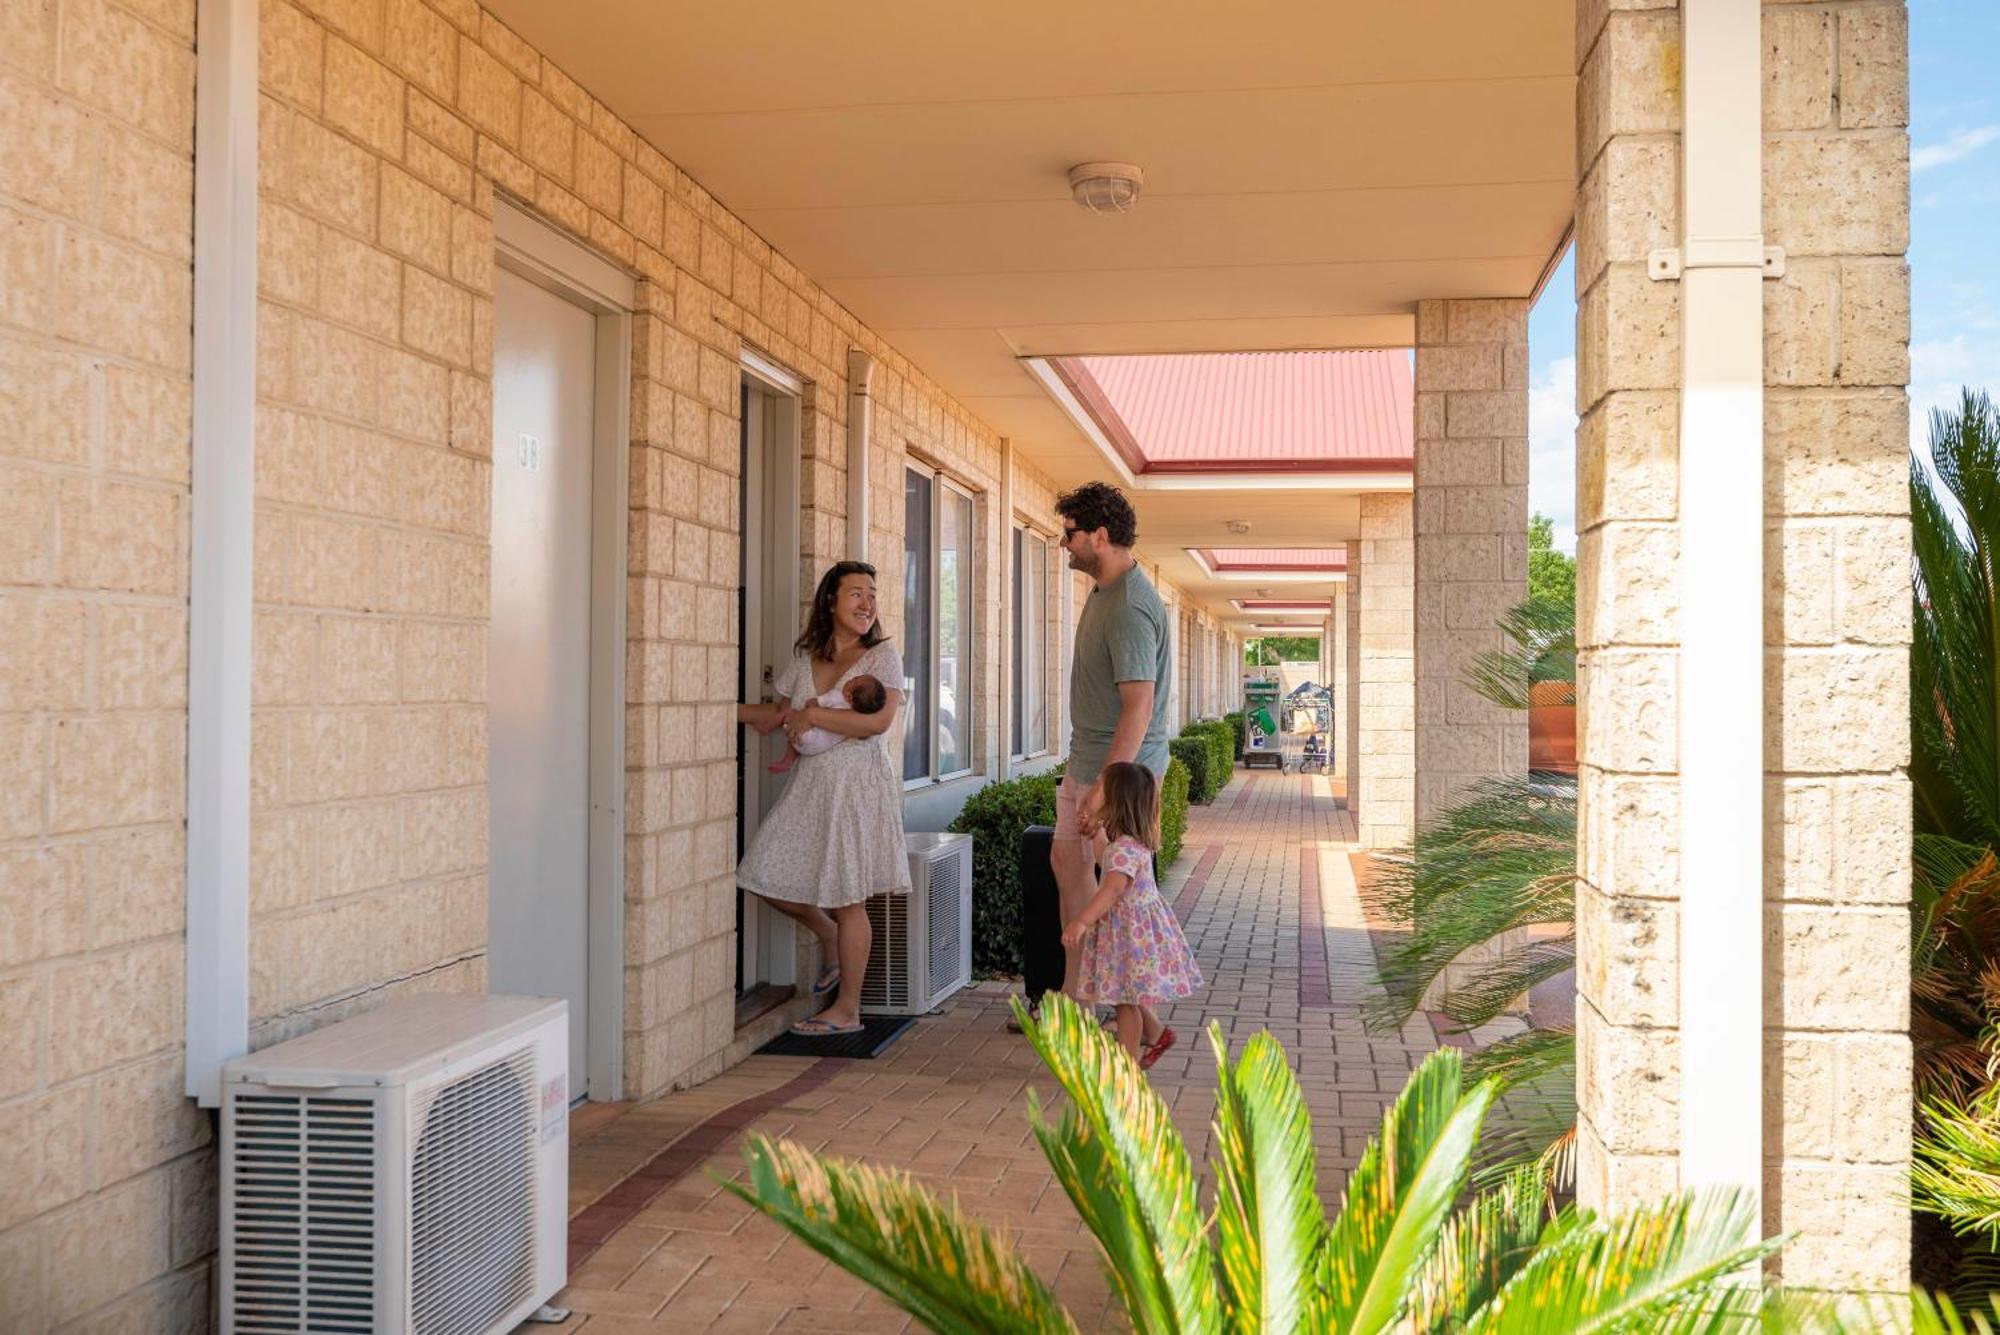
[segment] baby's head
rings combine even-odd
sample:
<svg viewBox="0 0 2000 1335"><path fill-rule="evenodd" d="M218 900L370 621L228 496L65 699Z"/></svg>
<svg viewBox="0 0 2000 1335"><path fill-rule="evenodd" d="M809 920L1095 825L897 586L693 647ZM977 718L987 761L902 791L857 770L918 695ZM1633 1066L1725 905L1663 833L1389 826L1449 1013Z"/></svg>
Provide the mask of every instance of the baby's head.
<svg viewBox="0 0 2000 1335"><path fill-rule="evenodd" d="M1115 762L1105 766L1100 776L1103 787L1105 828L1108 837L1133 839L1151 850L1159 847L1157 779L1147 767L1132 762Z"/></svg>
<svg viewBox="0 0 2000 1335"><path fill-rule="evenodd" d="M850 679L843 689L843 694L853 712L868 715L880 711L886 703L886 692L881 682L872 676L862 675Z"/></svg>

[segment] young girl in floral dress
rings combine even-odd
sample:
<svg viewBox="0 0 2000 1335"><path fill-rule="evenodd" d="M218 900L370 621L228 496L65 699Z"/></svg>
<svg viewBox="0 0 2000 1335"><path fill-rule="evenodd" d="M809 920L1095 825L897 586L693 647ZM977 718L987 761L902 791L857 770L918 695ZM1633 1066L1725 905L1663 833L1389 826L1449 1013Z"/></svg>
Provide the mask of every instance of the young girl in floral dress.
<svg viewBox="0 0 2000 1335"><path fill-rule="evenodd" d="M1175 1041L1172 1029L1166 1029L1141 1052L1143 1008L1189 997L1203 984L1200 972L1171 907L1163 899L1152 872L1152 851L1158 847L1158 786L1150 770L1132 762L1108 764L1102 772L1105 835L1108 840L1098 892L1062 934L1063 945L1070 950L1082 949L1078 992L1082 999L1113 1004L1118 1041L1147 1069Z"/></svg>

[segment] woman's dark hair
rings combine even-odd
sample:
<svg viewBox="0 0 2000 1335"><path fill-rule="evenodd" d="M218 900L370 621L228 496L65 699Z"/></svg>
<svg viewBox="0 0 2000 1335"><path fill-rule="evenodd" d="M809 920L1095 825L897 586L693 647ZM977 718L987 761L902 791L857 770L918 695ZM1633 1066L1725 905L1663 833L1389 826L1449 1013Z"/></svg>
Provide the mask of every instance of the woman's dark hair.
<svg viewBox="0 0 2000 1335"><path fill-rule="evenodd" d="M1157 781L1149 768L1132 762L1116 762L1106 766L1101 774L1104 796L1104 823L1107 837L1133 839L1150 849L1157 849L1160 843L1157 814Z"/></svg>
<svg viewBox="0 0 2000 1335"><path fill-rule="evenodd" d="M1111 544L1130 549L1136 542L1136 514L1129 501L1119 489L1101 481L1092 481L1059 496L1054 505L1056 512L1078 530L1088 533L1103 527Z"/></svg>
<svg viewBox="0 0 2000 1335"><path fill-rule="evenodd" d="M850 575L862 575L874 580L878 574L873 566L864 562L848 560L837 562L826 570L817 587L805 628L793 646L796 652L805 652L821 662L832 662L834 639L833 610L842 579ZM871 648L885 639L878 619L861 637L862 646Z"/></svg>

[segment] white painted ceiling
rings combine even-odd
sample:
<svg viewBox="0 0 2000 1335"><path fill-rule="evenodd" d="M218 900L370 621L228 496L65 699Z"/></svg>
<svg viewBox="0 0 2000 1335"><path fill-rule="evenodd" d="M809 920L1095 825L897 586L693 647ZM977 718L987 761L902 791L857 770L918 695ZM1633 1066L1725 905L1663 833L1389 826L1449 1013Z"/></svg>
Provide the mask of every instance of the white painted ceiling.
<svg viewBox="0 0 2000 1335"><path fill-rule="evenodd" d="M653 0L488 0L492 9L1059 483L1107 474L1094 449L1016 360L1026 354L1180 352L1409 345L1418 298L1529 295L1567 233L1573 197L1573 0L1119 0L990 4L908 0L740 5ZM1354 537L1354 498L1320 496L1294 508L1276 491L1258 502L1265 519L1247 540L1261 546L1318 545ZM1065 172L1073 163L1103 159L1134 161L1146 171L1145 192L1130 214L1091 216L1070 201ZM1219 542L1217 505L1148 494L1139 500L1149 551ZM1200 585L1193 563L1168 560L1172 576ZM1232 590L1195 588L1221 609Z"/></svg>

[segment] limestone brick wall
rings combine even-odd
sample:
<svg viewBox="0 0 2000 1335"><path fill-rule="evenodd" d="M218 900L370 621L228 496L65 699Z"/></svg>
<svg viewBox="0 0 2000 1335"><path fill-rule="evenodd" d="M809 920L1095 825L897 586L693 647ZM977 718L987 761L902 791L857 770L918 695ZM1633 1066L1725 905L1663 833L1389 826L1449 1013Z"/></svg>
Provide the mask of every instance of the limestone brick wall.
<svg viewBox="0 0 2000 1335"><path fill-rule="evenodd" d="M41 1331L76 1321L106 1328L176 1329L205 1318L214 1230L210 1120L181 1098L189 473L191 452L193 0L63 0L8 8L0 56L0 378L0 714L0 1188L0 1286L8 1329Z"/></svg>
<svg viewBox="0 0 2000 1335"><path fill-rule="evenodd" d="M1470 782L1527 771L1526 715L1484 701L1463 683L1473 656L1504 647L1497 622L1526 596L1527 465L1527 304L1526 300L1427 300L1419 303L1415 357L1415 415L1416 821L1420 828Z"/></svg>
<svg viewBox="0 0 2000 1335"><path fill-rule="evenodd" d="M416 989L484 986L487 845L486 680L495 197L505 194L641 277L633 325L629 536L625 1025L626 1092L639 1097L712 1075L762 1036L734 1031L732 1005L738 357L749 344L808 381L804 418L805 587L844 546L846 351L859 346L878 359L869 554L882 570L886 622L901 635L902 463L920 457L973 489L979 502L979 767L996 756L1006 516L998 512L998 439L580 87L470 0L269 0L261 7L251 931L253 1042L265 1045ZM211 1120L181 1094L194 8L184 0L43 0L8 14L0 99L14 134L0 167L0 398L14 427L0 451L0 744L10 779L0 810L0 1275L11 1327L204 1328L215 1236ZM1030 471L1016 479L1016 509L1052 533L1050 486ZM1050 696L1069 652L1068 627L1051 607ZM1063 749L1062 712L1050 709L1051 749Z"/></svg>
<svg viewBox="0 0 2000 1335"><path fill-rule="evenodd" d="M1368 492L1360 497L1360 536L1357 558L1349 563L1350 572L1359 570L1359 588L1350 590L1360 614L1354 632L1358 648L1355 762L1358 831L1361 847L1374 849L1404 846L1413 838L1415 772L1414 556L1412 495Z"/></svg>
<svg viewBox="0 0 2000 1335"><path fill-rule="evenodd" d="M1765 283L1766 737L1764 1231L1798 1233L1779 1263L1787 1282L1899 1291L1908 1283L1906 1177L1909 1144L1907 666L1909 627L1907 504L1907 32L1900 3L1764 5L1764 239L1786 249L1786 276ZM1680 326L1677 286L1645 277L1647 251L1678 243L1679 18L1672 6L1607 12L1586 5L1579 28L1578 612L1580 693L1579 1092L1582 1107L1580 1193L1587 1202L1616 1204L1675 1187L1679 1118L1676 721L1675 660L1678 615L1677 398Z"/></svg>

